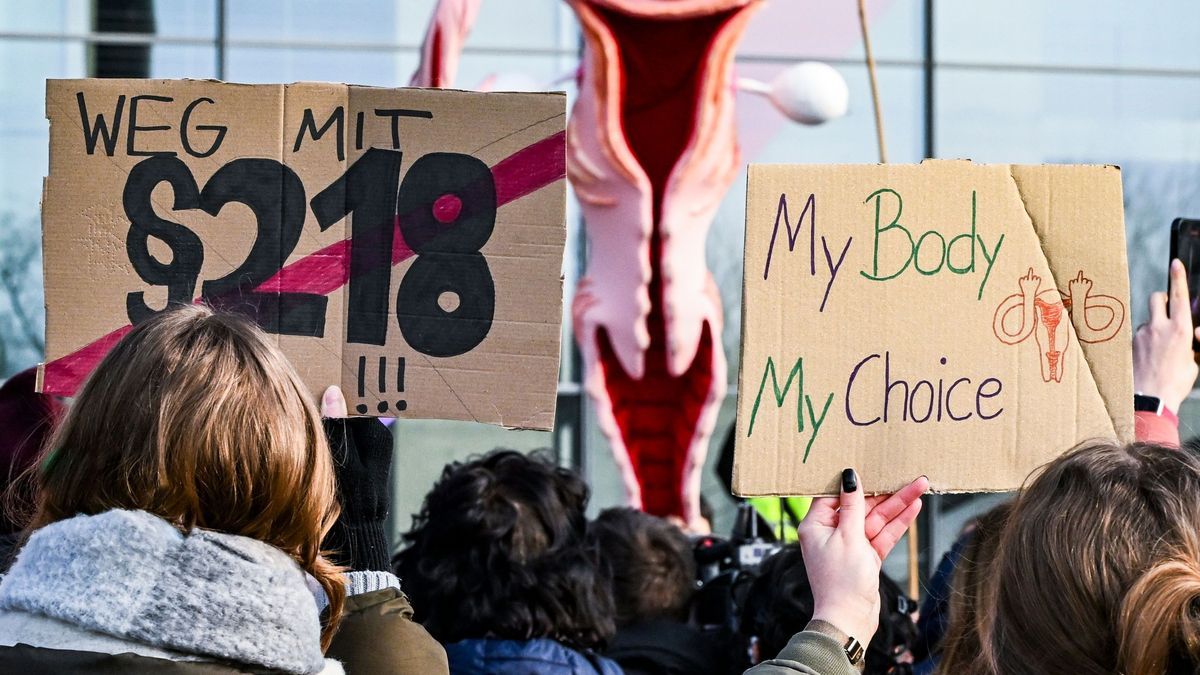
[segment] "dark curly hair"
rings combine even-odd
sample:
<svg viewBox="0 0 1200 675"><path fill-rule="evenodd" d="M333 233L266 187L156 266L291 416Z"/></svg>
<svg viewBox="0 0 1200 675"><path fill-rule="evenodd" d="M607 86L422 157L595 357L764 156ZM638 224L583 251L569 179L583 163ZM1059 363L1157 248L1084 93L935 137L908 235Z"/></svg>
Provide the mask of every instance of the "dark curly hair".
<svg viewBox="0 0 1200 675"><path fill-rule="evenodd" d="M483 637L518 640L550 638L577 649L601 648L615 632L611 592L599 572L595 554L586 539L588 487L576 473L557 466L540 452L528 456L511 450L496 450L482 457L448 464L414 519L413 528L403 537L407 547L392 561L414 606L416 619L442 644Z"/></svg>
<svg viewBox="0 0 1200 675"><path fill-rule="evenodd" d="M775 658L795 633L802 631L813 616L814 600L800 545L789 544L764 562L745 599L740 627L743 639L757 638L759 655L762 660ZM897 674L911 672L909 665L897 662L896 655L908 649L916 639L916 627L909 612L916 607L889 577L880 573L881 609L879 627L866 648L865 671L867 675Z"/></svg>
<svg viewBox="0 0 1200 675"><path fill-rule="evenodd" d="M696 567L691 544L686 536L679 528L665 520L628 507L603 510L590 526L589 538L596 542L603 570L612 584L618 624L624 626L652 619L686 620L690 602L695 591Z"/></svg>

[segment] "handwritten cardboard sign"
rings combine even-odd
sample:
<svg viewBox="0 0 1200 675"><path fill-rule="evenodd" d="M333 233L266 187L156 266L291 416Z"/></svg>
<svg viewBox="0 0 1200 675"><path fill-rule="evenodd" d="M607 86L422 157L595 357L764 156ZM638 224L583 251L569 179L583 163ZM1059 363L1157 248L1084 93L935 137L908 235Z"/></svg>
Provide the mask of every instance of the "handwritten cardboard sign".
<svg viewBox="0 0 1200 675"><path fill-rule="evenodd" d="M937 491L997 491L1017 488L1031 470L1088 437L1132 437L1129 296L1119 169L1109 166L1030 166L980 165L965 161L931 161L916 165L824 166L750 166L748 186L742 345L734 489L744 495L832 494L842 468L857 467L871 491L889 491L924 473Z"/></svg>
<svg viewBox="0 0 1200 675"><path fill-rule="evenodd" d="M50 122L50 169L43 200L44 259L47 312L47 359L40 382L44 392L71 395L112 345L134 325L174 303L202 302L251 315L275 339L315 392L340 383L353 414L477 420L511 427L547 429L553 427L561 324L561 266L565 236L565 97L560 94L521 94L357 87L337 84L242 85L205 81L127 80L60 80L47 82L46 114Z"/></svg>

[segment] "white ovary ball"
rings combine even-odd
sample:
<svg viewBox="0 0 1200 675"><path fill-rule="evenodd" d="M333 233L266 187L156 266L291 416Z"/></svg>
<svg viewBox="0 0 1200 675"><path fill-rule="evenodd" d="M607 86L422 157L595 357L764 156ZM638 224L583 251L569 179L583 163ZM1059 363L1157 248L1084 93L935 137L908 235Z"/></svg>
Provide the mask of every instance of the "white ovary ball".
<svg viewBox="0 0 1200 675"><path fill-rule="evenodd" d="M782 71L770 84L769 98L780 111L794 121L808 125L817 125L843 116L847 113L849 93L846 82L840 73L828 64L808 61L799 63Z"/></svg>

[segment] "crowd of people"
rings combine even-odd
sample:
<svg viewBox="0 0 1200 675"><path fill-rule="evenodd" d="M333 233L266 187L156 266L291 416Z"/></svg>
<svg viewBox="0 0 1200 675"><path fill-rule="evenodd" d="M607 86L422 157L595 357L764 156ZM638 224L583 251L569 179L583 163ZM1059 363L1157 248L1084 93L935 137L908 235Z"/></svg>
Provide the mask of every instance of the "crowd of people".
<svg viewBox="0 0 1200 675"><path fill-rule="evenodd" d="M1149 321L1133 337L1134 386L1163 405L1136 414L1136 444L1089 440L1034 472L1014 498L973 521L939 566L921 610L880 569L920 510L925 477L890 495L872 496L852 467L843 471L839 496L815 499L798 527L798 542L753 543L762 560L744 560L728 542L635 510L615 507L589 520L587 482L546 455L499 450L446 466L393 555L386 536L394 442L379 419L347 418L345 398L333 387L316 403L273 342L247 319L195 305L168 310L138 325L110 351L70 405L33 393L33 371L13 377L0 388L0 469L9 480L0 527L0 673L526 673L556 675L933 673L955 675L1094 673L1152 675L1200 672L1200 453L1179 443L1177 411L1198 378L1185 273L1177 262L1172 265L1170 293L1151 296Z"/></svg>

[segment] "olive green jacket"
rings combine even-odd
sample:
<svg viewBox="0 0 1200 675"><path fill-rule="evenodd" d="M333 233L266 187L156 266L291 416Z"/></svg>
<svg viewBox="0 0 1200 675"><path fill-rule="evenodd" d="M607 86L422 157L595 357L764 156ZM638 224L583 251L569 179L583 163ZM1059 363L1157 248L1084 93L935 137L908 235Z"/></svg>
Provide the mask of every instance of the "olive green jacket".
<svg viewBox="0 0 1200 675"><path fill-rule="evenodd" d="M341 662L348 675L430 675L449 674L445 649L421 626L412 620L413 610L406 596L399 589L389 588L347 597L343 614L343 620L326 655Z"/></svg>
<svg viewBox="0 0 1200 675"><path fill-rule="evenodd" d="M746 675L860 675L859 671L850 663L842 646L830 636L806 630L794 635L776 658L765 661L746 671Z"/></svg>

